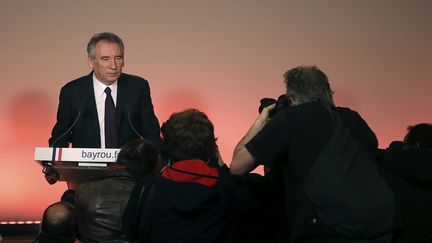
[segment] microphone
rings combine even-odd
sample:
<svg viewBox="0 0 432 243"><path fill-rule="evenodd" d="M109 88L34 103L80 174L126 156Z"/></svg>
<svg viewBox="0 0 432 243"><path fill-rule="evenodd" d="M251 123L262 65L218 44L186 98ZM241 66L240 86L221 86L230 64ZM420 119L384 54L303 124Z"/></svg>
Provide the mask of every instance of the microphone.
<svg viewBox="0 0 432 243"><path fill-rule="evenodd" d="M52 160L50 161L45 161L44 164L42 171L44 173L45 177L45 178L50 185L56 183L59 178L59 176L58 172L54 169L53 165L55 160L56 154L56 148L55 144L62 138L68 134L76 124L78 121L85 107L86 103L85 101L82 101L79 106L78 114L73 122L69 128L51 143L51 147L53 148L52 155Z"/></svg>
<svg viewBox="0 0 432 243"><path fill-rule="evenodd" d="M71 131L78 121L80 117L83 112L84 108L85 110L86 102L84 101L83 100L80 104L78 112L78 114L73 122L69 128L52 142L51 145L51 147L55 148L55 144L62 138L65 136Z"/></svg>
<svg viewBox="0 0 432 243"><path fill-rule="evenodd" d="M144 139L142 135L136 130L131 121L131 114L130 107L128 106L126 106L126 109L125 109L127 113L128 121L130 126L134 132L139 138L143 140Z"/></svg>

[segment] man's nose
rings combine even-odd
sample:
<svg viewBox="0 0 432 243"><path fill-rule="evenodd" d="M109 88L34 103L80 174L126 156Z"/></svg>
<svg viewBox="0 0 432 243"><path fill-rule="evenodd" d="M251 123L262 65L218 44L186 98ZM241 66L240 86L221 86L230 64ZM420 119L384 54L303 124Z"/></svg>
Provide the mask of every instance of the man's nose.
<svg viewBox="0 0 432 243"><path fill-rule="evenodd" d="M114 60L110 60L109 67L112 69L117 69L117 64L115 58Z"/></svg>

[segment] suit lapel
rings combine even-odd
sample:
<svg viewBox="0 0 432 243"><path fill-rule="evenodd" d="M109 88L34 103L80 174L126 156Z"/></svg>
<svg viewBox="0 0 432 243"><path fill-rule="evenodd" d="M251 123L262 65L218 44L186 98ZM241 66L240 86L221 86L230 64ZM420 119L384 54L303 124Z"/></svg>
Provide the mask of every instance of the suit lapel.
<svg viewBox="0 0 432 243"><path fill-rule="evenodd" d="M94 92L93 77L93 72L91 72L87 77L85 84L86 86L83 90L85 91L83 95L83 99L87 99L87 108L89 119L91 122L92 129L100 144L100 129L98 116L95 98Z"/></svg>
<svg viewBox="0 0 432 243"><path fill-rule="evenodd" d="M119 77L117 91L116 111L116 113L117 131L119 131L120 125L124 118L125 111L126 107L127 99L126 97L128 92L127 91L127 86L125 78L123 74Z"/></svg>

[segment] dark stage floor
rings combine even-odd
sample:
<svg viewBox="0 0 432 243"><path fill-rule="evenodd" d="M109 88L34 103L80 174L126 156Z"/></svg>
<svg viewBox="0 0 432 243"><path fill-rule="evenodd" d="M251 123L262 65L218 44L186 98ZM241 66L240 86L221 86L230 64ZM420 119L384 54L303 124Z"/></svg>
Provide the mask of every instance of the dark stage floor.
<svg viewBox="0 0 432 243"><path fill-rule="evenodd" d="M34 240L36 237L38 233L39 225L37 224L1 224L0 227L0 234L4 240L0 242L3 243L28 243Z"/></svg>

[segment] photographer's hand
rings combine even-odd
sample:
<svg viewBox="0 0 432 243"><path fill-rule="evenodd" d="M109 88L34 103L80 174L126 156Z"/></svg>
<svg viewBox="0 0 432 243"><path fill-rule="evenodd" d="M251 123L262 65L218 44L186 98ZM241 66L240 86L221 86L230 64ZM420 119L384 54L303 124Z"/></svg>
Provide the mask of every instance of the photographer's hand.
<svg viewBox="0 0 432 243"><path fill-rule="evenodd" d="M256 166L255 159L245 147L245 146L258 132L262 130L262 129L269 120L269 112L274 109L276 105L272 103L272 105L265 107L260 114L244 137L240 141L235 148L232 161L230 165L230 169L231 173L236 174L244 174L249 172L253 170Z"/></svg>
<svg viewBox="0 0 432 243"><path fill-rule="evenodd" d="M269 118L270 112L276 108L276 104L274 104L264 107L260 114L261 117L262 115L264 120L265 118L265 122L266 121L264 124L265 126L265 123L267 122ZM257 121L259 118L258 116L258 118ZM260 131L262 128L261 126L261 128Z"/></svg>
<svg viewBox="0 0 432 243"><path fill-rule="evenodd" d="M274 110L276 106L276 104L272 104L264 108L258 117L252 125L248 132L240 142L244 142L243 146L244 145L252 139L258 132L262 130L262 129L265 125L268 122L269 118L270 111Z"/></svg>

